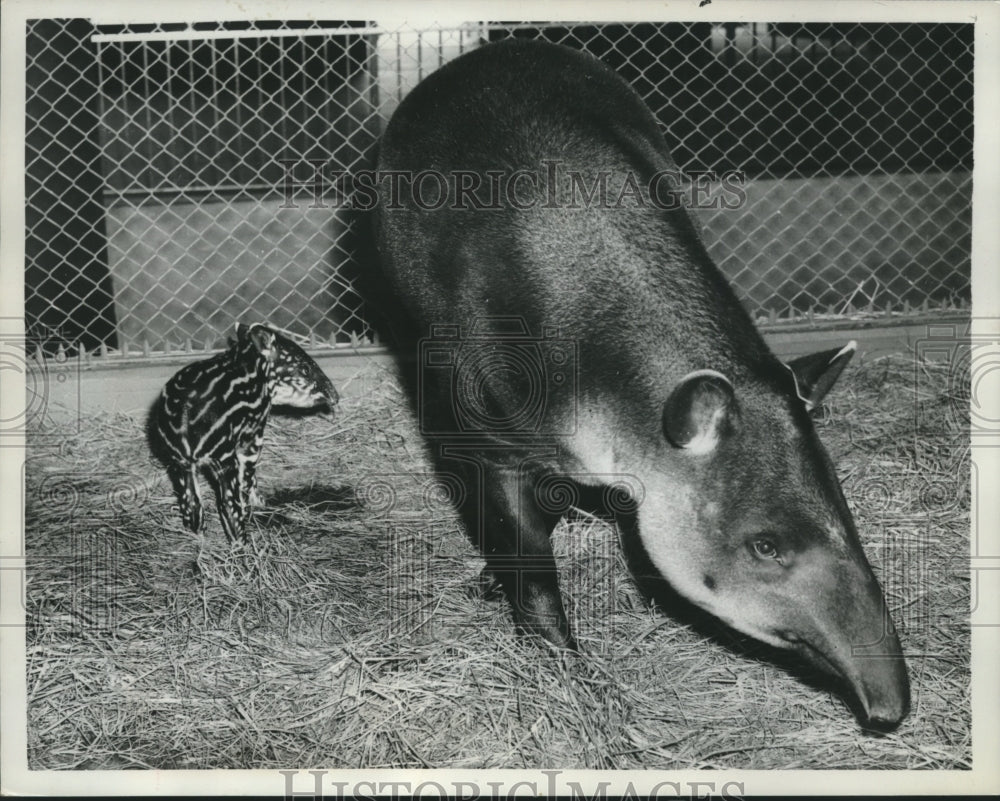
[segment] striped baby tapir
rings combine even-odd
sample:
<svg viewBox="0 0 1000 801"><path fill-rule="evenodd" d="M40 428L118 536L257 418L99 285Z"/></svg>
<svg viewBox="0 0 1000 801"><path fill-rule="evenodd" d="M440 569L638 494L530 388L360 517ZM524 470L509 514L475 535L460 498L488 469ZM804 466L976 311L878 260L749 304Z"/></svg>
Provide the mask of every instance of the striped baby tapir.
<svg viewBox="0 0 1000 801"><path fill-rule="evenodd" d="M253 507L261 505L256 489L256 469L262 448L265 428L272 406L333 410L340 399L331 381L307 353L287 337L262 324L236 325L236 339L224 353L185 366L166 383L151 412L149 430L151 448L165 465L177 497L184 526L194 532L201 530L203 516L198 473L204 472L212 485L223 528L230 541L244 540Z"/></svg>

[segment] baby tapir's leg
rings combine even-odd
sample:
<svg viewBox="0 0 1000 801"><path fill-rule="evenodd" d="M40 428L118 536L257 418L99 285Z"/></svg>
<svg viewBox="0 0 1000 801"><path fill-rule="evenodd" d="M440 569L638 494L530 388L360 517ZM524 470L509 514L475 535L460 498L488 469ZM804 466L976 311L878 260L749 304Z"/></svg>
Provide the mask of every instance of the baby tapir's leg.
<svg viewBox="0 0 1000 801"><path fill-rule="evenodd" d="M246 539L245 529L247 516L246 510L248 507L243 498L243 491L240 485L240 473L239 463L235 455L222 461L213 461L208 468L215 492L218 510L224 531L231 542Z"/></svg>
<svg viewBox="0 0 1000 801"><path fill-rule="evenodd" d="M240 474L239 481L243 500L247 510L247 520L252 516L253 507L263 507L264 505L257 488L256 467L260 454L259 446L248 453L237 453L238 466Z"/></svg>
<svg viewBox="0 0 1000 801"><path fill-rule="evenodd" d="M183 525L189 530L196 533L200 530L202 523L202 504L196 465L171 464L168 468L168 473L177 498Z"/></svg>

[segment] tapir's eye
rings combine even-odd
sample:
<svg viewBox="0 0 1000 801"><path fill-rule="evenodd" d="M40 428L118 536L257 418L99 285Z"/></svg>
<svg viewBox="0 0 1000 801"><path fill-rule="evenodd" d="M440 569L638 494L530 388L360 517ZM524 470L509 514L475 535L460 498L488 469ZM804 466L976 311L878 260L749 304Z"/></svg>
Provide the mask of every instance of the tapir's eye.
<svg viewBox="0 0 1000 801"><path fill-rule="evenodd" d="M755 554L762 559L769 559L773 560L778 559L779 555L777 548L771 540L762 538L751 541L752 547Z"/></svg>

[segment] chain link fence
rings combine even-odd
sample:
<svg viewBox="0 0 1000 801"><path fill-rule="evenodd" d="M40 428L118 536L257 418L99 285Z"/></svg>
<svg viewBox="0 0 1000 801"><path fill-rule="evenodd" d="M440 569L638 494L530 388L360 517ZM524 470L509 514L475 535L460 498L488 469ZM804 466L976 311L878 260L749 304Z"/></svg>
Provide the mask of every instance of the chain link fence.
<svg viewBox="0 0 1000 801"><path fill-rule="evenodd" d="M379 134L399 100L426 74L468 49L509 36L539 37L591 51L630 81L659 119L681 171L714 177L734 170L743 175L746 200L739 209L697 208L708 248L751 311L765 321L858 315L905 316L919 310L966 307L971 301L970 259L973 73L972 24L573 24L477 23L450 29L388 30L371 20L97 26L85 19L28 22L26 162L26 313L29 338L41 348L118 354L210 349L222 343L237 319L264 318L316 345L357 346L373 342L357 282L366 268L360 220L333 197L344 187L328 180L317 199L316 174L347 176L370 164Z"/></svg>

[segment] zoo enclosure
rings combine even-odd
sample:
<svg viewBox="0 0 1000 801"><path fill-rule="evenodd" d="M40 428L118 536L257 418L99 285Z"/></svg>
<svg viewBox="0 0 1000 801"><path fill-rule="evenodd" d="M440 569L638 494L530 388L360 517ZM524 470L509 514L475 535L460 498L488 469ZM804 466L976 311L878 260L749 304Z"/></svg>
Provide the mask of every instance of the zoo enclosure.
<svg viewBox="0 0 1000 801"><path fill-rule="evenodd" d="M153 353L216 347L238 319L263 318L321 345L359 345L373 341L357 284L365 265L358 221L344 208L313 208L313 161L331 173L350 173L370 165L373 146L397 102L426 74L464 51L506 36L540 37L593 52L630 81L659 119L681 171L744 172L747 202L739 209L697 209L709 250L752 312L764 320L842 318L862 313L905 316L918 310L963 307L971 301L972 24L599 24L477 23L433 30L385 29L370 21L106 25L84 20L29 20L27 32L26 223L25 303L29 340L47 352Z"/></svg>

